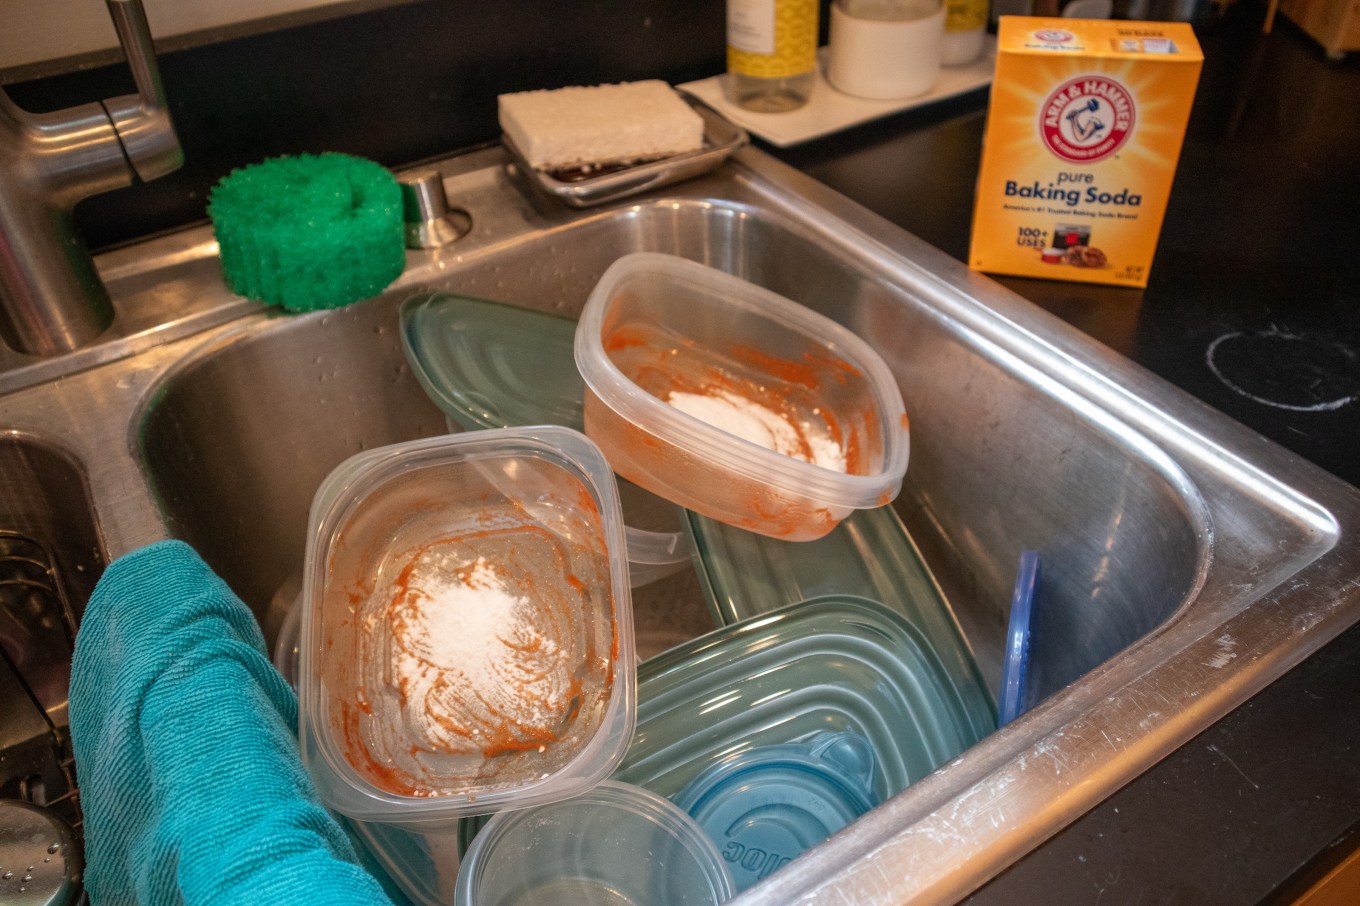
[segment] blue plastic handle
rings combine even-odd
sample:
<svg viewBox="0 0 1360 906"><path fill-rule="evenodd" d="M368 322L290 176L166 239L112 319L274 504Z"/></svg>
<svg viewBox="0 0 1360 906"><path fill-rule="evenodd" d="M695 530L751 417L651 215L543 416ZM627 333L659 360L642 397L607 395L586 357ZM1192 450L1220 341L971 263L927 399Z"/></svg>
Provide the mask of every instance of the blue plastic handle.
<svg viewBox="0 0 1360 906"><path fill-rule="evenodd" d="M998 727L1003 726L1016 718L1026 710L1025 695L1030 643L1030 631L1035 592L1040 572L1040 559L1037 552L1026 550L1021 553L1019 567L1012 598L1006 647L1004 654L1001 688L998 711Z"/></svg>

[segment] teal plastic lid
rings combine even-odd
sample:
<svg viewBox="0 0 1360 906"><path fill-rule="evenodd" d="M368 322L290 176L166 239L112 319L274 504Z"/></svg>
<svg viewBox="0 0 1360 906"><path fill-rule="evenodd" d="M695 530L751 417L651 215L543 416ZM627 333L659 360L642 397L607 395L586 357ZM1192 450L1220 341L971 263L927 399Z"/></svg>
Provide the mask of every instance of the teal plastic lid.
<svg viewBox="0 0 1360 906"><path fill-rule="evenodd" d="M422 387L446 416L466 430L552 423L582 431L584 385L573 360L573 345L576 323L570 319L488 300L446 293L426 293L409 298L401 307L401 337L414 372Z"/></svg>
<svg viewBox="0 0 1360 906"><path fill-rule="evenodd" d="M700 582L711 611L720 623L731 624L766 614L793 603L819 597L857 597L880 602L905 618L923 637L943 669L942 678L951 685L961 704L961 716L978 735L994 731L997 710L989 687L949 603L900 517L891 506L855 511L828 534L814 541L792 542L766 537L687 511L685 528L697 557Z"/></svg>
<svg viewBox="0 0 1360 906"><path fill-rule="evenodd" d="M748 888L879 804L872 787L875 758L870 742L853 731L819 733L804 742L760 747L719 760L692 780L674 799L675 804L686 810L714 842L723 857L739 892Z"/></svg>
<svg viewBox="0 0 1360 906"><path fill-rule="evenodd" d="M880 801L888 799L994 730L991 717L983 724L976 721L936 653L920 632L899 614L877 602L845 596L828 596L784 606L761 617L720 628L639 664L638 716L634 737L615 777L673 797L716 761L759 747L805 741L815 733L851 731L869 742L875 766L871 787Z"/></svg>

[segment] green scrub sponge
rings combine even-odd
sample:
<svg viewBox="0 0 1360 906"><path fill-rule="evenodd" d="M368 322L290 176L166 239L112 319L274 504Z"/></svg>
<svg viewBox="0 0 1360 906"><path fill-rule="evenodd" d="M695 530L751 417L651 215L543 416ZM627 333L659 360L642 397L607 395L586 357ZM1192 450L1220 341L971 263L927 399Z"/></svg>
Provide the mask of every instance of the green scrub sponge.
<svg viewBox="0 0 1360 906"><path fill-rule="evenodd" d="M298 311L334 308L377 294L403 272L405 259L401 190L393 174L375 162L331 151L323 154L279 157L233 171L212 187L207 208L219 246L222 267L228 287L240 295Z"/></svg>

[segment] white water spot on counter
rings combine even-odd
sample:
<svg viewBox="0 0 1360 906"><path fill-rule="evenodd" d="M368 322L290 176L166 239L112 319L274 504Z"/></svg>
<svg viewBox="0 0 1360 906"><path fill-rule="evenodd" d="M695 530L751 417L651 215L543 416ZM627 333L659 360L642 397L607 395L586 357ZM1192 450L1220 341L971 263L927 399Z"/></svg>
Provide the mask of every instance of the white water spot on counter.
<svg viewBox="0 0 1360 906"><path fill-rule="evenodd" d="M1214 744L1209 744L1206 749L1221 758L1229 765L1254 789L1259 790L1259 785L1249 777L1243 769L1229 756Z"/></svg>
<svg viewBox="0 0 1360 906"><path fill-rule="evenodd" d="M1273 328L1257 332L1234 331L1223 335L1211 342L1206 351L1206 365L1219 381L1238 394L1254 402L1282 410L1298 412L1325 412L1340 409L1360 398L1360 358L1355 351L1340 343Z"/></svg>
<svg viewBox="0 0 1360 906"><path fill-rule="evenodd" d="M1237 643L1230 635L1223 635L1215 641L1218 651L1208 660L1203 665L1213 669L1222 669L1233 659L1237 657L1235 650Z"/></svg>

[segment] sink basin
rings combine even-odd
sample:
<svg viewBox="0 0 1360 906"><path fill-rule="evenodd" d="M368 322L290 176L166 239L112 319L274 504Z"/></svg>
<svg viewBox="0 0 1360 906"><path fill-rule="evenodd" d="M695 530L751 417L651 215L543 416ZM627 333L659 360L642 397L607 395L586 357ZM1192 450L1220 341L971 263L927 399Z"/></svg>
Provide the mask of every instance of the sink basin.
<svg viewBox="0 0 1360 906"><path fill-rule="evenodd" d="M0 396L0 424L47 425L83 463L111 556L169 535L190 541L255 611L271 640L295 593L311 497L328 470L359 450L447 431L443 415L427 398L405 363L396 327L399 304L418 291L449 291L575 317L606 266L630 251L660 251L693 259L754 281L844 324L874 345L895 375L911 418L912 458L896 509L934 573L992 689L998 687L1015 565L1022 549L1043 556L1043 612L1033 632L1047 641L1030 674L1047 699L739 897L740 903L953 901L968 893L1360 619L1360 493L1248 431L885 221L749 147L718 171L659 193L591 210L570 210L529 192L497 147L441 161L449 197L473 216L473 233L444 250L411 252L405 275L382 296L336 311L289 317L259 308L110 362L72 356L65 375ZM699 583L688 569L635 591L640 657L653 654L714 628ZM157 239L142 244L138 281L121 292L140 298L161 254L178 272L175 291L201 301L222 289L184 256L212 256L211 243L191 229L163 251Z"/></svg>
<svg viewBox="0 0 1360 906"><path fill-rule="evenodd" d="M80 463L53 441L38 435L13 430L0 432L0 703L0 802L17 798L39 807L58 825L80 826L69 742L68 696L72 634L106 561L89 486Z"/></svg>
<svg viewBox="0 0 1360 906"><path fill-rule="evenodd" d="M0 530L19 533L42 547L52 567L59 577L74 620L78 620L106 561L95 509L84 469L74 456L38 434L0 430Z"/></svg>

